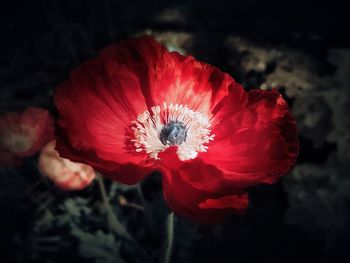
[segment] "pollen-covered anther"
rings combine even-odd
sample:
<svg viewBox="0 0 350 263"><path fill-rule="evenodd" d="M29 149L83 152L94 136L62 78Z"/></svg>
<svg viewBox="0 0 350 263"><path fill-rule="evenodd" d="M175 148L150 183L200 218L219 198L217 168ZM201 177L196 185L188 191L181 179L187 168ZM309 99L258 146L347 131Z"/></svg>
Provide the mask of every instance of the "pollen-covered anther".
<svg viewBox="0 0 350 263"><path fill-rule="evenodd" d="M180 160L187 160L196 158L199 152L205 152L209 148L204 144L207 144L214 139L214 134L211 135L210 124L208 117L201 113L192 110L185 105L171 104L163 103L162 107L160 106L153 106L151 109L151 114L148 110L140 114L135 121L132 122L132 127L135 137L132 141L134 143L136 152L140 152L145 151L151 158L158 159L158 154L169 147L174 145L178 146L177 153Z"/></svg>

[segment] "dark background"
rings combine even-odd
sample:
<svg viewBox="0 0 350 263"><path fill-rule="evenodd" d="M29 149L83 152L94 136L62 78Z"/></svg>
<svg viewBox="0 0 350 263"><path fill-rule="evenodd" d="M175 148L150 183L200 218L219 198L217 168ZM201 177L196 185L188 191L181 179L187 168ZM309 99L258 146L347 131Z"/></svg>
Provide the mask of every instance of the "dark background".
<svg viewBox="0 0 350 263"><path fill-rule="evenodd" d="M350 45L347 8L339 2L250 0L244 1L85 1L43 1L5 1L1 3L0 28L1 32L0 51L0 112L21 110L30 105L44 107L55 113L51 98L54 88L66 78L69 71L87 59L96 55L101 48L120 39L147 33L188 53L229 73L248 89L257 88L268 82L286 59L290 68L285 71L300 77L293 85L288 86L289 75L281 75L287 83L279 88L289 103L298 123L301 147L297 167L279 183L250 189L251 206L246 215L233 217L221 226L199 226L177 217L175 246L173 262L350 262L350 256L347 249L350 242L349 211L350 205L349 150L350 140L346 140L350 125L347 116L349 101L348 52ZM80 212L90 206L93 199L99 199L95 185L79 193L63 193L46 182L33 192L41 198L23 195L40 178L34 164L35 156L16 169L3 168L1 174L1 255L5 262L93 262L104 253L114 255L109 249L88 257L86 250L109 242L97 235L89 238L72 230L77 227L93 233L103 228L102 223L84 219L88 213L98 217L94 208L89 212ZM110 262L155 262L164 236L164 230L161 226L167 212L160 190L160 175L154 174L141 184L155 221L148 226L137 213L122 209L117 211L140 242L154 256L148 261L133 255L129 248L123 247ZM246 60L258 59L275 49L283 53L283 58L268 59L263 70L243 66ZM55 222L73 212L78 211L77 218L64 219L70 224ZM135 198L127 189L118 186L116 192ZM42 224L38 223L49 210L53 217ZM243 40L243 44L228 44L229 37ZM49 205L37 213L43 200L51 200ZM181 41L183 32L188 35L190 41ZM74 204L72 210L66 209L70 199ZM329 58L335 51L339 58L335 60ZM119 245L118 239L110 247ZM102 262L108 262L102 255Z"/></svg>

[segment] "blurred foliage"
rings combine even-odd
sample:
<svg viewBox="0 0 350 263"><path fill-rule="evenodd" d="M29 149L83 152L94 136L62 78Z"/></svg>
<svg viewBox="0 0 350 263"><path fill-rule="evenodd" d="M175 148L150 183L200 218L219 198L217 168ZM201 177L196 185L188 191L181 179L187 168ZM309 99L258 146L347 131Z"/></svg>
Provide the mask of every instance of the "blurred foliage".
<svg viewBox="0 0 350 263"><path fill-rule="evenodd" d="M17 228L18 219L14 224L11 234L11 244L15 249L15 253L8 256L19 262L35 262L46 258L48 262L60 262L67 257L74 259L85 258L94 262L155 262L162 256L164 246L165 228L164 224L168 211L159 186L160 174L155 174L145 181L152 187L158 186L144 197L140 185L128 186L117 183L106 181L108 192L108 197L116 214L134 237L142 245L143 253L139 252L135 246L127 242L110 230L104 210L104 206L96 183L79 192L65 192L58 189L36 171L34 183L29 182L20 171L30 169L34 162L28 162L20 169L2 169L1 172L5 175L11 176L13 180L6 180L7 184L16 181L22 184L13 184L9 188L13 191L16 186L20 189L26 189L25 195L19 196L10 191L2 193L6 199L17 197L17 200L12 200L20 203L26 200L26 219L27 225L22 231ZM189 251L193 241L200 238L197 225L179 218L176 222L177 233L176 231L174 256L183 262L191 262L191 255ZM4 183L3 187L9 187Z"/></svg>
<svg viewBox="0 0 350 263"><path fill-rule="evenodd" d="M117 241L115 237L111 234L106 234L99 230L93 234L81 231L77 227L71 231L72 235L79 239L79 253L82 257L94 259L95 262L98 263L106 262L107 263L118 262L122 263L125 262L121 257L121 247L122 243L121 241Z"/></svg>

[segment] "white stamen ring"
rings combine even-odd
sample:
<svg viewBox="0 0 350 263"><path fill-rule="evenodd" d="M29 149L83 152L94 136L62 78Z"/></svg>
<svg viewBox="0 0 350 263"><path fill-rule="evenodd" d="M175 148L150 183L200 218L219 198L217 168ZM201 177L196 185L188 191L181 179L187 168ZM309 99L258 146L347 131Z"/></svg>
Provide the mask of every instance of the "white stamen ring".
<svg viewBox="0 0 350 263"><path fill-rule="evenodd" d="M174 144L173 142L168 141L164 144L164 137L161 137L163 127L170 123L180 123L185 127L186 136L184 140L178 140L181 142L178 146L177 153L180 160L184 161L196 158L199 152L205 152L209 148L204 144L207 144L214 139L215 135L211 135L210 124L208 117L205 114L191 110L187 105L169 104L163 103L163 106L153 106L151 109L152 114L147 110L139 115L135 121L132 121L132 130L134 131L135 139L130 140L134 143L136 152L140 152L145 151L151 158L158 159L158 154Z"/></svg>

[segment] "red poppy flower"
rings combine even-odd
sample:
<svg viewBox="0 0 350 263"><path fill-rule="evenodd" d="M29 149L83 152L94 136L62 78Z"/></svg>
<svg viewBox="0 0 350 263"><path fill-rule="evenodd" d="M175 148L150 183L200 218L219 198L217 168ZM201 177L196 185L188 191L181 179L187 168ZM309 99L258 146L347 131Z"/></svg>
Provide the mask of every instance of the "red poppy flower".
<svg viewBox="0 0 350 263"><path fill-rule="evenodd" d="M18 162L21 158L31 156L41 149L53 136L53 119L47 110L32 107L27 109L23 113L15 112L7 113L1 116L0 117L0 164L13 164Z"/></svg>
<svg viewBox="0 0 350 263"><path fill-rule="evenodd" d="M73 162L67 159L60 157L58 153L55 149L56 141L51 141L43 148L40 155L39 160L38 166L41 173L48 178L53 181L56 186L64 190L80 190L88 186L95 179L96 175L92 167L88 165L80 163Z"/></svg>
<svg viewBox="0 0 350 263"><path fill-rule="evenodd" d="M208 223L221 221L230 212L242 212L248 207L248 196L242 189L262 183L272 183L288 171L295 161L298 151L296 125L286 103L277 91L266 91L256 90L247 92L227 74L212 66L174 52L169 52L161 45L148 36L122 41L104 49L98 57L85 63L71 72L70 79L58 88L54 100L60 115L57 133L57 148L61 155L74 161L86 162L112 179L127 184L134 184L155 169L163 172L163 190L165 198L172 210L197 222Z"/></svg>

